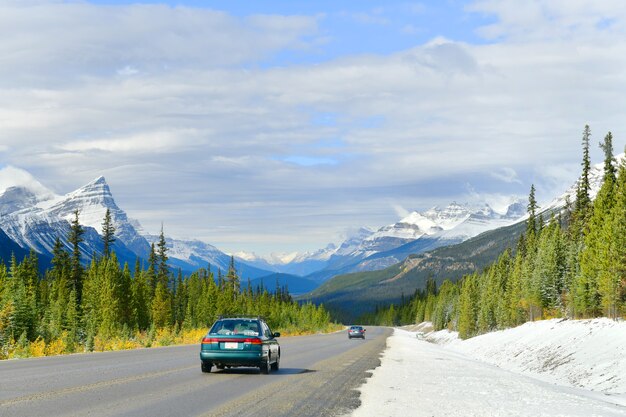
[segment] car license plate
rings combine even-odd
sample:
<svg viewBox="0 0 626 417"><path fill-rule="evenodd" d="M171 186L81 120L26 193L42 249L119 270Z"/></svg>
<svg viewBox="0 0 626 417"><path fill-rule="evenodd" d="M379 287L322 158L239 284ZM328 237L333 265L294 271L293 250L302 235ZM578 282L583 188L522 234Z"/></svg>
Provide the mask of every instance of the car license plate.
<svg viewBox="0 0 626 417"><path fill-rule="evenodd" d="M225 342L224 344L224 348L227 349L238 349L239 345L238 342Z"/></svg>

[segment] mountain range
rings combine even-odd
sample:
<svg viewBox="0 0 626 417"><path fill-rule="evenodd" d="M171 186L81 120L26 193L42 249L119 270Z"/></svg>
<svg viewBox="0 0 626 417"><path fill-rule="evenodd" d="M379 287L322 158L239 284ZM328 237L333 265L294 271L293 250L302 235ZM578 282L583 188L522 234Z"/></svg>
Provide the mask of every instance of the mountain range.
<svg viewBox="0 0 626 417"><path fill-rule="evenodd" d="M454 202L445 207L434 207L423 212L413 211L397 222L375 230L365 227L358 230L336 247L332 244L315 252L302 254L294 253L280 254L264 257L242 252L235 254L237 268L244 279L254 280L264 277L263 286L274 285L270 276L276 276L283 283L291 282L294 287L309 288L336 276L348 273L383 270L404 261L408 257L466 241L487 231L512 225L522 220L526 210L524 203L517 201L510 205L505 212L499 213L487 205L476 206ZM158 237L144 232L139 222L130 218L116 203L104 177L100 177L74 191L60 196L44 186L26 171L6 166L0 173L0 258L7 261L13 253L21 257L31 248L39 253L44 264L49 261L55 240L58 236L66 247L70 247L66 239L75 210L80 211L79 219L85 230L84 241L80 247L85 260L103 251L99 234L106 209L110 210L116 237L114 248L120 260L132 264L138 259L145 263L151 247ZM171 267L188 273L202 267L210 267L215 272L219 269L226 272L231 257L214 246L202 241L167 238ZM593 195L597 192L602 176L602 163L592 167L590 175ZM564 207L568 195L572 202L576 187L575 183L567 192L553 201L547 208ZM301 276L307 279L301 286L295 276Z"/></svg>
<svg viewBox="0 0 626 417"><path fill-rule="evenodd" d="M377 305L384 305L401 301L404 296L411 296L415 290L425 288L427 279L433 279L439 285L446 279L455 281L468 274L481 270L489 265L507 248L514 248L525 227L525 214L511 224L486 231L459 243L424 249L427 240L420 239L395 249L403 255L408 254L402 260L383 269L370 271L350 271L336 275L311 292L302 296L301 300L324 304L335 316L346 322L355 321L362 313L373 310ZM571 187L539 210L545 220L563 210L569 202L574 203L579 182L575 182ZM594 200L602 184L603 174L603 163L592 166L589 176L590 182L590 197ZM523 213L523 204L519 203L510 208L509 216L516 217ZM619 164L625 157L623 153L615 158ZM457 226L451 233L459 233L464 229ZM478 220L479 216L467 224L469 230L476 230L468 226Z"/></svg>
<svg viewBox="0 0 626 417"><path fill-rule="evenodd" d="M374 231L364 228L359 230L358 234L342 243L329 257L325 268L310 274L308 278L321 282L337 275L353 272L381 270L404 260L407 256L465 241L483 232L512 224L519 220L525 214L525 205L517 201L508 207L505 213L501 214L494 211L489 205L475 206L453 202L445 208L435 207L423 212L414 211L397 222Z"/></svg>
<svg viewBox="0 0 626 417"><path fill-rule="evenodd" d="M79 189L64 195L59 195L44 186L25 170L9 167L0 171L0 244L0 257L5 260L10 259L11 253L21 257L32 248L45 260L51 258L55 241L58 237L67 250L71 250L67 238L75 211L79 210L79 221L84 228L83 242L79 245L84 261L87 262L93 254L102 254L103 246L100 234L106 210L109 209L116 238L113 248L121 262L127 262L133 266L137 259L145 264L149 256L151 244L158 238L145 233L139 222L130 218L116 203L104 177L99 177ZM230 257L213 246L199 241L183 241L167 238L171 267L188 273L210 265L215 273L220 269L225 272L229 267ZM236 263L239 273L248 278L259 278L273 273L241 263Z"/></svg>
<svg viewBox="0 0 626 417"><path fill-rule="evenodd" d="M106 209L110 211L116 239L114 249L120 261L133 265L138 258L143 263L148 259L151 246L159 237L145 233L139 222L130 218L116 203L105 178L101 176L76 190L64 195L56 194L24 170L8 167L0 171L0 228L12 245L4 244L4 257L10 257L9 252L19 254L32 248L45 259L50 259L55 241L58 236L66 248L71 249L67 238L75 211L79 211L79 220L85 231L80 248L85 261L103 250L100 232ZM252 254L236 253L237 267L242 277L254 279L279 273L284 281L295 282L289 275L306 276L310 281L321 282L339 273L381 269L400 261L410 254L465 240L483 231L509 223L522 214L517 202L504 214L495 213L489 206L475 207L453 203L444 208L435 207L422 213L415 211L398 222L375 230L361 228L337 247L332 244L313 253L276 254L266 259ZM166 242L169 250L170 266L188 273L202 267L211 267L215 273L219 269L226 272L231 257L208 243L197 240L182 240L167 237ZM304 287L311 287L308 281Z"/></svg>

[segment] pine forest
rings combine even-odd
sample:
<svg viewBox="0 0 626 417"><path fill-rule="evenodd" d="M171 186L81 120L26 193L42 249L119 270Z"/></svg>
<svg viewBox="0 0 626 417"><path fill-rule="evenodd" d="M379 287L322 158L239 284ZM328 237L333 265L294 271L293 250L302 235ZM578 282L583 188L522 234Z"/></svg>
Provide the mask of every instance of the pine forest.
<svg viewBox="0 0 626 417"><path fill-rule="evenodd" d="M86 267L79 246L84 231L79 221L79 213L75 211L68 239L72 250L64 248L59 238L56 239L51 268L41 275L39 271L37 255L34 251L20 262L13 256L8 266L0 263L0 359L61 354L79 352L113 350L198 342L218 315L242 314L265 317L272 328L287 334L309 333L328 330L338 326L331 323L329 313L321 306L294 303L286 289L277 287L273 293L263 288L252 288L241 283L232 257L229 269L224 276L219 270L216 280L210 266L200 269L187 277L172 272L168 265L167 249L162 229L159 242L153 246L146 267L138 260L133 269L127 264L121 266L111 247L116 238L108 209L103 222L102 235L104 250L101 256L94 255Z"/></svg>
<svg viewBox="0 0 626 417"><path fill-rule="evenodd" d="M531 186L525 232L514 248L507 249L484 271L465 276L456 283L446 280L437 288L434 281L428 280L423 290L417 291L411 299L398 305L378 309L362 318L365 322L385 325L411 324L431 321L435 330L447 329L458 331L461 338L467 338L495 330L516 326L529 321L559 317L577 319L603 316L615 319L626 316L626 159L617 164L613 154L613 139L610 131L599 145L604 153L603 183L594 201L590 196L590 127L585 125L582 140L583 155L582 174L578 182L575 201L568 201L564 209L551 212L540 212L535 197L535 187Z"/></svg>

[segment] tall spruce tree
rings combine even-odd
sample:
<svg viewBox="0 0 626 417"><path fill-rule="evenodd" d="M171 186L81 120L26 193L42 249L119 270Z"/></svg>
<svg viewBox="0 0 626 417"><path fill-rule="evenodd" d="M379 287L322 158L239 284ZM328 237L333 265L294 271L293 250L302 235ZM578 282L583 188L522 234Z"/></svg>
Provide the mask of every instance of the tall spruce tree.
<svg viewBox="0 0 626 417"><path fill-rule="evenodd" d="M157 256L158 260L157 281L163 284L164 288L168 288L169 280L169 272L168 259L167 252L168 250L164 233L163 225L162 224L159 240L157 244Z"/></svg>
<svg viewBox="0 0 626 417"><path fill-rule="evenodd" d="M605 180L609 177L614 181L616 178L616 171L613 144L613 140L612 133L609 131L605 137L603 142L599 144L600 148L603 150L605 158L604 161L604 172Z"/></svg>
<svg viewBox="0 0 626 417"><path fill-rule="evenodd" d="M615 201L614 197L616 178L613 153L612 136L609 132L600 146L605 154L605 160L603 182L601 187L592 206L592 213L584 233L584 243L580 257L580 263L581 273L575 291L575 299L577 310L586 316L596 316L600 314L601 306L601 297L599 289L599 283L601 279L608 280L614 265L614 261L611 257L612 234L610 217Z"/></svg>
<svg viewBox="0 0 626 417"><path fill-rule="evenodd" d="M115 230L115 226L113 225L109 208L107 208L106 211L102 226L103 255L106 259L109 257L112 246L115 241L115 235L114 237Z"/></svg>
<svg viewBox="0 0 626 417"><path fill-rule="evenodd" d="M533 183L531 186L527 208L528 217L526 231L526 235L529 239L533 239L537 232L538 227L537 220L536 216L538 207L537 202L535 195L536 190Z"/></svg>
<svg viewBox="0 0 626 417"><path fill-rule="evenodd" d="M459 337L466 339L474 336L477 332L477 325L479 305L479 300L478 275L475 274L464 277L460 284L461 286L459 300L459 312L458 325Z"/></svg>
<svg viewBox="0 0 626 417"><path fill-rule="evenodd" d="M606 259L602 261L603 268L598 280L598 290L601 300L601 305L605 315L612 318L618 318L624 306L624 294L626 286L626 164L625 159L619 165L619 170L614 191L614 203L608 219L604 222L600 239L605 242L605 246L607 250Z"/></svg>
<svg viewBox="0 0 626 417"><path fill-rule="evenodd" d="M590 189L590 180L589 178L591 167L589 146L590 142L591 133L589 125L585 125L583 133L582 142L583 149L582 172L577 188L575 205L573 215L572 233L576 239L581 239L586 227L587 221L590 215L591 206Z"/></svg>
<svg viewBox="0 0 626 417"><path fill-rule="evenodd" d="M155 243L151 243L150 252L148 261L147 280L149 284L149 294L150 300L154 295L157 283L157 278L158 260L155 248Z"/></svg>
<svg viewBox="0 0 626 417"><path fill-rule="evenodd" d="M84 241L83 237L84 231L79 221L79 210L74 210L74 218L70 225L70 230L68 240L72 248L71 265L72 270L71 281L72 288L75 292L78 305L80 305L82 298L83 277L84 271L81 262L80 244Z"/></svg>
<svg viewBox="0 0 626 417"><path fill-rule="evenodd" d="M240 289L240 280L237 273L235 266L234 256L231 255L230 263L228 272L226 277L226 281L229 286L232 290L235 295L239 293ZM280 294L280 290L278 282L278 276L277 279L277 289L276 294Z"/></svg>

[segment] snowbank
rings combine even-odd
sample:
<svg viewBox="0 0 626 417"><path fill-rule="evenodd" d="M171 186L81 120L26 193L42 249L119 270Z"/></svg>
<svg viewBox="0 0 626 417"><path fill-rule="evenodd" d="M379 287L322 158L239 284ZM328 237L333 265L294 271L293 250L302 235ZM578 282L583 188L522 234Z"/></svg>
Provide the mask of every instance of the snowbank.
<svg viewBox="0 0 626 417"><path fill-rule="evenodd" d="M525 324L516 328L490 333L466 340L460 340L457 333L448 331L432 332L432 326L428 323L397 329L389 339L379 367L374 370L373 375L360 389L362 404L351 417L380 416L547 416L626 416L626 323L605 319L583 320L560 320L556 319Z"/></svg>
<svg viewBox="0 0 626 417"><path fill-rule="evenodd" d="M626 322L618 322L605 318L590 320L561 320L557 319L527 323L516 328L490 333L463 341L454 332L442 331L429 334L427 340L440 344L449 349L513 372L535 377L548 382L600 392L613 396L615 401L626 406Z"/></svg>

